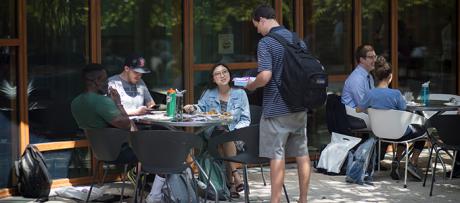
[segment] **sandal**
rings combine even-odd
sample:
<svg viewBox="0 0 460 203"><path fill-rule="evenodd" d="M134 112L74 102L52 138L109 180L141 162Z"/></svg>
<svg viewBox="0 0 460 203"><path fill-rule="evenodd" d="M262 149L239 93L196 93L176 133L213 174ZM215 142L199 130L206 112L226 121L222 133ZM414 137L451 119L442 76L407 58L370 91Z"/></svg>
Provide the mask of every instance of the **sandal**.
<svg viewBox="0 0 460 203"><path fill-rule="evenodd" d="M242 192L244 189L244 185L245 184L241 183L237 185L235 185L235 191L240 192ZM236 173L239 171L236 169L232 171L232 173ZM232 185L234 184L233 182Z"/></svg>
<svg viewBox="0 0 460 203"><path fill-rule="evenodd" d="M236 199L240 198L240 194L238 193L234 184L231 184L230 189L230 196L232 199Z"/></svg>

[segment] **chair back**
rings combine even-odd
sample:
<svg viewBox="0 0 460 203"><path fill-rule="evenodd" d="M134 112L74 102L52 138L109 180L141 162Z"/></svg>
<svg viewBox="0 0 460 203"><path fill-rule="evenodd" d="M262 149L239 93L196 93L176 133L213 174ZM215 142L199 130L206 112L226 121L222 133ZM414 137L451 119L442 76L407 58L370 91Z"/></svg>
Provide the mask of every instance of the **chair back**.
<svg viewBox="0 0 460 203"><path fill-rule="evenodd" d="M410 112L395 110L389 110L375 109L369 108L368 113L370 121L374 135L380 138L387 139L398 139L402 137L405 133L407 129L410 124L416 124L423 125L427 119L419 115Z"/></svg>
<svg viewBox="0 0 460 203"><path fill-rule="evenodd" d="M326 104L326 114L327 126L330 133L334 132L347 135L352 135L351 128L346 114L345 105L341 103L341 98L339 95L333 94L328 94Z"/></svg>
<svg viewBox="0 0 460 203"><path fill-rule="evenodd" d="M263 110L261 106L255 105L250 105L250 112L251 120L251 124L259 124L260 122L260 121L262 114L262 110Z"/></svg>
<svg viewBox="0 0 460 203"><path fill-rule="evenodd" d="M129 131L116 128L102 128L100 129L88 129L84 130L86 136L89 141L92 151L96 158L97 159L103 161L115 161L118 157L120 153L122 145L125 143L128 143L128 140L130 133Z"/></svg>
<svg viewBox="0 0 460 203"><path fill-rule="evenodd" d="M246 164L259 164L268 163L270 159L263 157L259 157L259 125L251 125L246 127L245 127L211 137L208 144L208 150L211 156L217 159L229 161ZM223 144L232 141L244 141L244 151L238 153L237 155L229 157L224 157L219 153L218 149L219 145Z"/></svg>
<svg viewBox="0 0 460 203"><path fill-rule="evenodd" d="M429 125L432 127L436 128L437 133L439 137L445 144L453 146L460 146L460 115L438 115L431 117L429 120Z"/></svg>
<svg viewBox="0 0 460 203"><path fill-rule="evenodd" d="M202 138L191 133L179 131L159 130L146 130L133 132L130 138L130 143L135 154L142 166L142 170L150 173L169 174L175 174L180 173L186 169L189 165L187 164L186 159L192 148L200 148L202 144Z"/></svg>
<svg viewBox="0 0 460 203"><path fill-rule="evenodd" d="M363 128L369 130L371 129L371 125L369 120L369 116L365 113L359 113L355 111L357 110L349 106L345 105L344 104L347 115L357 118L361 119L366 124L366 128Z"/></svg>

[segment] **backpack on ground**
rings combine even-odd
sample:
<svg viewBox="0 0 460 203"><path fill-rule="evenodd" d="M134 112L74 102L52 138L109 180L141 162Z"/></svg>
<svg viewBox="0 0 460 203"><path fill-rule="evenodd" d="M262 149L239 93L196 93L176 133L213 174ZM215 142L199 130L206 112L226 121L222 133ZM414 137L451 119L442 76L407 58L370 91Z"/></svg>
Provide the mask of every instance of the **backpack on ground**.
<svg viewBox="0 0 460 203"><path fill-rule="evenodd" d="M162 188L163 197L162 202L169 203L198 203L198 198L196 192L197 185L195 180L194 180L190 169L185 170L180 174L172 174L167 176L164 184Z"/></svg>
<svg viewBox="0 0 460 203"><path fill-rule="evenodd" d="M16 175L18 179L18 192L23 196L27 198L48 198L50 191L52 179L49 173L43 156L40 152L35 145L29 144L26 148L20 160L15 162L15 169Z"/></svg>
<svg viewBox="0 0 460 203"><path fill-rule="evenodd" d="M345 181L351 183L364 184L364 183L368 184L372 184L373 179L372 178L374 170L374 166L376 157L376 151L375 147L377 139L373 137L370 137L358 147L355 152L348 154L348 162L346 176Z"/></svg>
<svg viewBox="0 0 460 203"><path fill-rule="evenodd" d="M221 162L216 162L207 152L203 152L197 159L199 164L200 164L204 171L209 177L210 183L216 188L219 200L223 201L230 200L230 192L227 186L226 181L226 176L224 175L224 171L222 165L224 164ZM215 193L211 186L207 186L205 191L199 191L201 197L211 200L215 200ZM205 178L204 174L200 173L198 179L202 182L206 184L208 183L208 179Z"/></svg>
<svg viewBox="0 0 460 203"><path fill-rule="evenodd" d="M271 31L267 36L274 38L284 47L283 66L281 74L281 81L276 81L280 93L283 99L288 105L291 108L302 107L310 109L314 109L324 105L327 97L328 76L319 60L315 57L305 48L301 46L302 42L295 33L292 33L293 43L289 43L285 38Z"/></svg>

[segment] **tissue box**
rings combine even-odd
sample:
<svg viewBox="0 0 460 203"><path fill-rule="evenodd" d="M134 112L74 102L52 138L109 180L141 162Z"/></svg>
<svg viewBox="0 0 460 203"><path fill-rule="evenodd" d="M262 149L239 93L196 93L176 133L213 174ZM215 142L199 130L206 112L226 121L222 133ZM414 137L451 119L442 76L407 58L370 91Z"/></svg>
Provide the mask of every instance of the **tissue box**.
<svg viewBox="0 0 460 203"><path fill-rule="evenodd" d="M255 77L237 77L233 79L233 81L235 86L245 87L248 83L250 81L254 81L255 79Z"/></svg>

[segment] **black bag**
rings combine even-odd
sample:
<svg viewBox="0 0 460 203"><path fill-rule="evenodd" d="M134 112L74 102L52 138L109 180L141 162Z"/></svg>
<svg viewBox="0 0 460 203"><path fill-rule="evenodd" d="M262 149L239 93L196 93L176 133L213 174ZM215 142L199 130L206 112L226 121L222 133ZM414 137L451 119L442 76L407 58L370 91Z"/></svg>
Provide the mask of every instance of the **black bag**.
<svg viewBox="0 0 460 203"><path fill-rule="evenodd" d="M52 179L49 173L45 162L43 156L40 152L35 145L29 144L26 148L24 153L19 161L15 161L15 167L16 175L18 178L18 190L21 195L27 198L41 198L45 199L49 196L52 180Z"/></svg>
<svg viewBox="0 0 460 203"><path fill-rule="evenodd" d="M292 32L293 43L289 43L285 38L271 31L267 36L272 37L282 44L285 49L283 59L283 66L281 74L281 81L276 81L280 93L284 101L285 101L289 108L295 108L302 107L310 109L314 109L323 106L325 103L327 96L328 77L323 66L317 58L310 54L307 49L302 47L301 42L296 34Z"/></svg>

